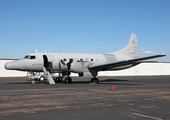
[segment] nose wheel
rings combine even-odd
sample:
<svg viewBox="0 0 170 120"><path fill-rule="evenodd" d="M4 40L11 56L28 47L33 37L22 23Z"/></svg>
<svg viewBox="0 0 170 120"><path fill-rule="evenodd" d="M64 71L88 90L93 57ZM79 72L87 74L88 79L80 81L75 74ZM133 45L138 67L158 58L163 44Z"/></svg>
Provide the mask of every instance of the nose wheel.
<svg viewBox="0 0 170 120"><path fill-rule="evenodd" d="M91 78L91 83L95 83L98 84L99 83L99 79L95 77L93 78Z"/></svg>

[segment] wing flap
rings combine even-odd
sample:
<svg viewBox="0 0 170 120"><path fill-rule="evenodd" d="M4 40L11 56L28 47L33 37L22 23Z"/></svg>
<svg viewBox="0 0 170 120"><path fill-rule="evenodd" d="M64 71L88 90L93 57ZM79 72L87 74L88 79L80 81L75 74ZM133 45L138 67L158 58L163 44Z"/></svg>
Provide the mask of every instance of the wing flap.
<svg viewBox="0 0 170 120"><path fill-rule="evenodd" d="M108 70L114 70L123 69L134 66L140 63L142 62L140 61L156 58L165 56L167 55L155 55L153 56L145 57L132 59L120 61L114 62L103 64L97 65L93 65L88 68L91 70L103 71ZM123 67L126 66L128 67Z"/></svg>

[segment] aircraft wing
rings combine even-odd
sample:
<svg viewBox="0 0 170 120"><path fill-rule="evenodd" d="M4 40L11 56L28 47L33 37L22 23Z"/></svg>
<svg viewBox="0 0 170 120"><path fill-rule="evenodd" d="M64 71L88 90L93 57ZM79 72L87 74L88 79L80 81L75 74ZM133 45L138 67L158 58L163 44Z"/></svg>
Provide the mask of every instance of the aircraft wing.
<svg viewBox="0 0 170 120"><path fill-rule="evenodd" d="M89 67L90 70L94 70L97 71L95 70L99 71L112 70L125 69L136 65L139 64L144 60L146 60L160 57L167 56L165 55L153 55L155 56L144 57L132 59L119 61L115 62L108 63L96 65L93 65Z"/></svg>

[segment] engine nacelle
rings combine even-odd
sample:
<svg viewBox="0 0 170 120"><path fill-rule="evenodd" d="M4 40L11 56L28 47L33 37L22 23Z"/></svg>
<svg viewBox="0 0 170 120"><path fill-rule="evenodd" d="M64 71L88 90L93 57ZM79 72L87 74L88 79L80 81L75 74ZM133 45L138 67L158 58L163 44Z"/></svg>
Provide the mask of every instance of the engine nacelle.
<svg viewBox="0 0 170 120"><path fill-rule="evenodd" d="M54 73L53 72L52 77L59 77L63 75L60 73Z"/></svg>
<svg viewBox="0 0 170 120"><path fill-rule="evenodd" d="M89 72L89 71L88 67L93 64L89 63L91 62L79 61L78 62L74 62L71 64L70 71L78 73Z"/></svg>

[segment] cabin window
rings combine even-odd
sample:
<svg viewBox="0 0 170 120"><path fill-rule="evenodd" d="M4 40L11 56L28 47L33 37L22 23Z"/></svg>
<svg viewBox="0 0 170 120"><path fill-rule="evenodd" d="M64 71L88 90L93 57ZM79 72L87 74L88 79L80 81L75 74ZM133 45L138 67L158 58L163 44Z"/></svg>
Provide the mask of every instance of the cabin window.
<svg viewBox="0 0 170 120"><path fill-rule="evenodd" d="M90 60L93 61L93 59Z"/></svg>
<svg viewBox="0 0 170 120"><path fill-rule="evenodd" d="M66 61L67 61L65 57L63 60Z"/></svg>
<svg viewBox="0 0 170 120"><path fill-rule="evenodd" d="M81 61L83 61L82 57L80 60Z"/></svg>
<svg viewBox="0 0 170 120"><path fill-rule="evenodd" d="M104 61L101 57L101 62L103 62Z"/></svg>

